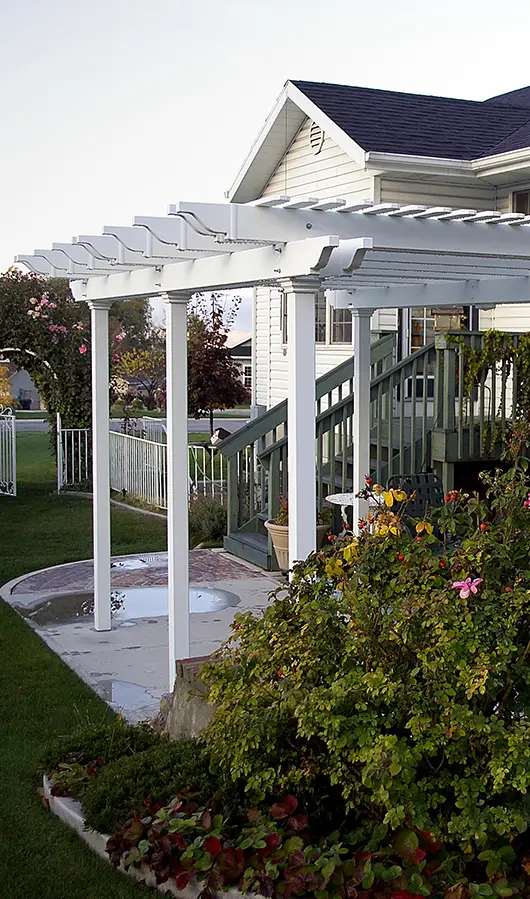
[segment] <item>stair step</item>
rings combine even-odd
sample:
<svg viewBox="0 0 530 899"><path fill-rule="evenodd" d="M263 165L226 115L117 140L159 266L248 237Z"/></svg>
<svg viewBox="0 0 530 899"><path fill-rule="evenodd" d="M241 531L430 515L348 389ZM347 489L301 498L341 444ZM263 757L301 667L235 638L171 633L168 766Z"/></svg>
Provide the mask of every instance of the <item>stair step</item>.
<svg viewBox="0 0 530 899"><path fill-rule="evenodd" d="M263 534L239 531L231 534L224 538L224 547L226 551L236 556L252 563L267 570L276 570L277 567L274 556L269 555L268 536Z"/></svg>

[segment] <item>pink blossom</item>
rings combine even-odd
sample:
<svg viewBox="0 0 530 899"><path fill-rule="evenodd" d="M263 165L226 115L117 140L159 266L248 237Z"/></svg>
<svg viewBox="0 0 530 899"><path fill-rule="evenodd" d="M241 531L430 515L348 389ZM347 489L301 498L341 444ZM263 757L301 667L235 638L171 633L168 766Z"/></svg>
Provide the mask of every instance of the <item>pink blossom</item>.
<svg viewBox="0 0 530 899"><path fill-rule="evenodd" d="M85 344L81 344L79 348L79 353L81 354L85 354L87 351L87 347Z"/></svg>
<svg viewBox="0 0 530 899"><path fill-rule="evenodd" d="M122 342L124 338L124 334L117 334L115 339L116 339L117 342Z"/></svg>
<svg viewBox="0 0 530 899"><path fill-rule="evenodd" d="M67 328L64 326L58 326L58 330L61 334L65 335L67 332Z"/></svg>
<svg viewBox="0 0 530 899"><path fill-rule="evenodd" d="M57 330L57 325L53 324L50 324L48 327L49 331L53 332L53 331Z"/></svg>
<svg viewBox="0 0 530 899"><path fill-rule="evenodd" d="M114 362L118 362L120 358L119 354L116 353L112 355L112 361Z"/></svg>
<svg viewBox="0 0 530 899"><path fill-rule="evenodd" d="M527 508L530 507L530 492L529 492L526 499L523 503L523 507Z"/></svg>
<svg viewBox="0 0 530 899"><path fill-rule="evenodd" d="M50 303L48 304L50 309L55 309L57 308L57 304L55 303Z"/></svg>
<svg viewBox="0 0 530 899"><path fill-rule="evenodd" d="M456 581L451 584L452 588L460 590L460 596L463 600L469 597L470 593L477 594L479 585L483 582L483 578L477 578L473 579L469 577L462 581Z"/></svg>
<svg viewBox="0 0 530 899"><path fill-rule="evenodd" d="M43 307L49 305L49 301L44 297L43 297L40 304L42 308Z"/></svg>

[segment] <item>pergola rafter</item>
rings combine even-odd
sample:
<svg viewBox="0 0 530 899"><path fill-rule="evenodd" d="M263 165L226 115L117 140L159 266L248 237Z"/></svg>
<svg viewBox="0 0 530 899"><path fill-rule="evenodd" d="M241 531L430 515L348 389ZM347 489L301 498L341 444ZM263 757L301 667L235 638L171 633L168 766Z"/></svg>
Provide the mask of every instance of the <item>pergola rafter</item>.
<svg viewBox="0 0 530 899"><path fill-rule="evenodd" d="M16 259L38 274L69 277L75 299L91 306L94 475L94 562L96 630L110 629L110 544L108 432L108 308L114 300L161 296L167 301L167 346L168 576L170 680L174 679L174 660L189 655L187 509L186 302L194 292L268 285L280 287L286 293L289 322L288 460L290 491L290 561L303 558L315 548L315 395L314 293L325 290L332 305L352 308L354 327L354 486L361 489L370 464L370 315L377 308L420 306L494 305L498 303L527 303L530 296L530 216L441 207L319 200L318 198L268 197L249 205L182 202L171 207L167 217L137 217L132 226L106 226L101 235L86 235ZM359 499L354 508L354 519L362 518L363 508Z"/></svg>

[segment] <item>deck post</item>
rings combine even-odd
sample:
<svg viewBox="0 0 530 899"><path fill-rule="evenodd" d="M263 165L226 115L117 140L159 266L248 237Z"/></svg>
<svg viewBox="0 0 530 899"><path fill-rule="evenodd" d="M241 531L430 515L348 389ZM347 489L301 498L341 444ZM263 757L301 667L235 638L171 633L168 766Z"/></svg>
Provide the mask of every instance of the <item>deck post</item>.
<svg viewBox="0 0 530 899"><path fill-rule="evenodd" d="M365 487L365 478L370 475L370 429L371 425L370 410L371 356L371 318L373 309L353 308L352 312L353 324L354 372L353 456L353 491L355 495ZM353 505L353 532L358 533L359 522L367 517L368 507L366 501L356 496Z"/></svg>
<svg viewBox="0 0 530 899"><path fill-rule="evenodd" d="M112 300L94 300L89 302L91 317L92 420L93 540L94 574L94 626L96 631L106 631L111 629L111 584L110 573L111 551L110 507L109 413L109 310Z"/></svg>
<svg viewBox="0 0 530 899"><path fill-rule="evenodd" d="M189 604L189 547L188 524L189 469L187 435L187 306L190 293L173 292L163 295L166 306L166 395L167 435L167 516L168 584L169 664L169 690L173 688L176 672L176 660L190 657Z"/></svg>
<svg viewBox="0 0 530 899"><path fill-rule="evenodd" d="M288 357L288 399L287 403L288 463L289 541L289 566L305 558L316 549L316 459L315 444L316 440L315 373L315 297L320 285L319 279L313 277L284 281L281 285L287 297Z"/></svg>

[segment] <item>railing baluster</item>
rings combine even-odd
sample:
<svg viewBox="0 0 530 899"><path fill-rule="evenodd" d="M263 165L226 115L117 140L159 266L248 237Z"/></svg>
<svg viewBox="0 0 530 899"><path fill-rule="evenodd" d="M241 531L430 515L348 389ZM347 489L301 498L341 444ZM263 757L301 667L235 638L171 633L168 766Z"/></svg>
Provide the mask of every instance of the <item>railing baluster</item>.
<svg viewBox="0 0 530 899"><path fill-rule="evenodd" d="M399 416L399 468L401 475L405 473L404 457L405 441L405 372L403 368L400 373L399 388L400 403Z"/></svg>
<svg viewBox="0 0 530 899"><path fill-rule="evenodd" d="M410 471L406 473L416 473L416 413L417 391L418 363L417 357L414 357L412 364L411 399L411 414L409 419L410 433Z"/></svg>

